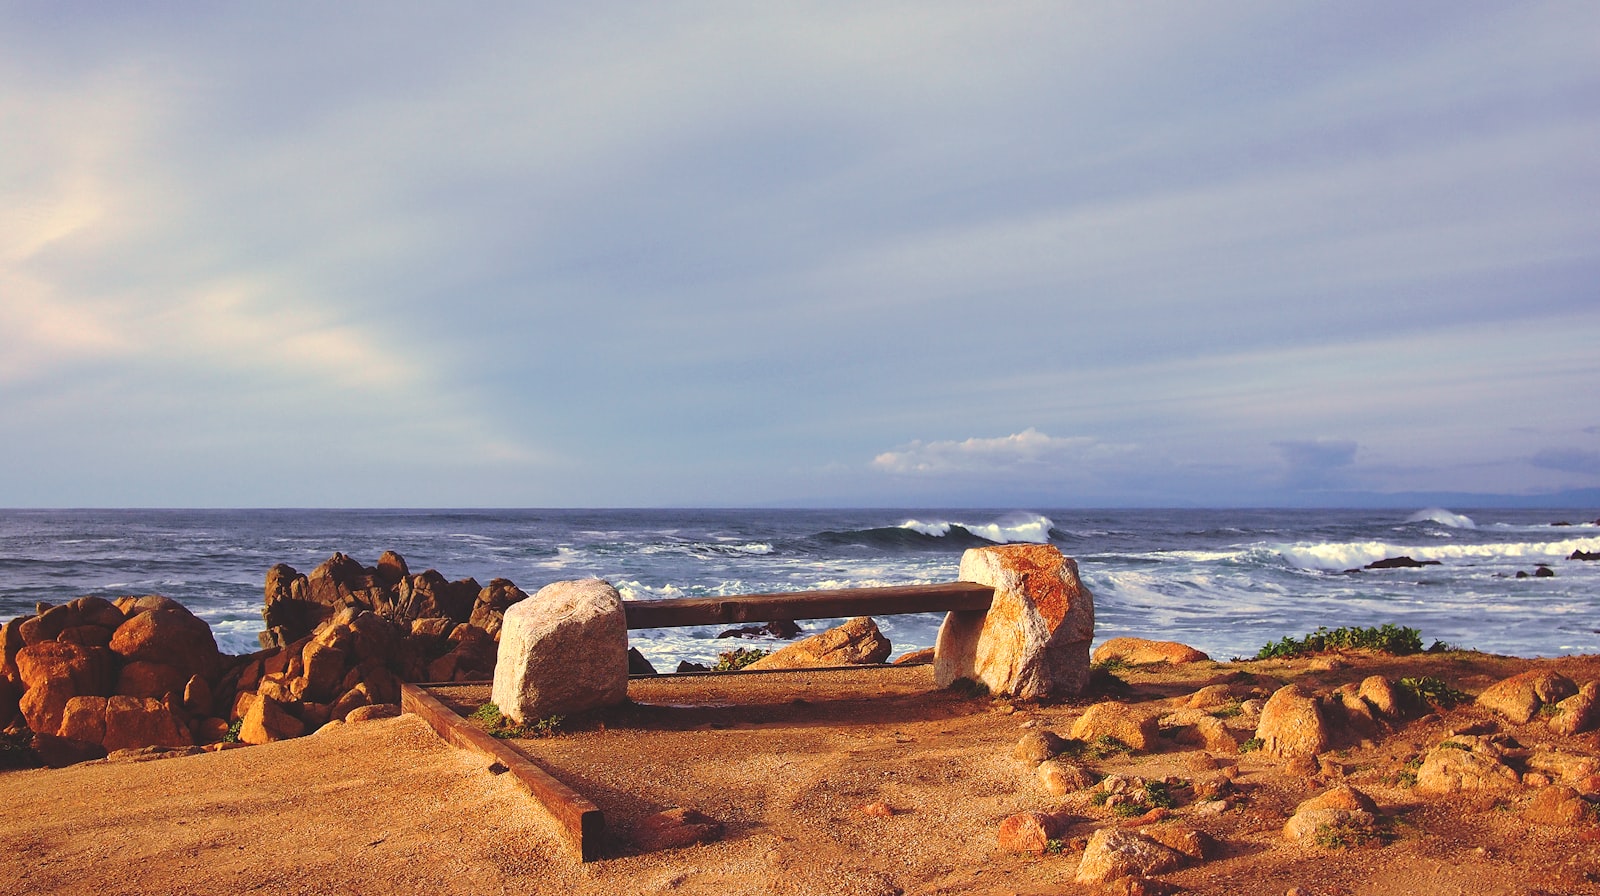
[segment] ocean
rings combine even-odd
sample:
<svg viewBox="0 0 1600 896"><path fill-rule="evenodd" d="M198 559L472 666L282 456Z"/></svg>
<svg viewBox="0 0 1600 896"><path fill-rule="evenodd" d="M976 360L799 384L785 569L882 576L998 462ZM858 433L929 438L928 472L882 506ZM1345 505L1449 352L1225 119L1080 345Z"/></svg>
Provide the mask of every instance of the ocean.
<svg viewBox="0 0 1600 896"><path fill-rule="evenodd" d="M1331 627L1393 623L1419 629L1424 641L1527 657L1600 652L1600 563L1566 559L1575 551L1600 552L1600 531L1592 512L1561 518L1560 512L1426 508L1416 511L1342 510L0 510L0 619L34 612L36 601L57 603L84 595L162 594L177 599L210 623L224 652L240 654L256 650L265 572L280 561L307 573L337 550L371 566L384 549L402 553L414 573L433 567L450 579L506 577L530 593L553 581L596 576L610 581L628 600L955 581L963 549L997 542L1050 542L1075 559L1097 605L1096 642L1124 635L1185 642L1219 659L1252 656L1269 641ZM708 662L733 645L708 627L635 631L631 641L661 669L683 660ZM940 613L879 618L898 654L934 644ZM1410 569L1362 570L1370 562L1400 556L1439 564ZM807 632L822 631L828 621L802 623ZM1537 564L1546 564L1555 575L1536 577Z"/></svg>

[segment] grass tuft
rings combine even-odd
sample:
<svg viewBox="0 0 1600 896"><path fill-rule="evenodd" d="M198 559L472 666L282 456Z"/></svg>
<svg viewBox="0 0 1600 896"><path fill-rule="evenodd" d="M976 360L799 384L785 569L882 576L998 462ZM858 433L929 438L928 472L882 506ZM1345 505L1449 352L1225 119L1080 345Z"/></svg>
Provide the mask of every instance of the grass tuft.
<svg viewBox="0 0 1600 896"><path fill-rule="evenodd" d="M500 739L542 738L553 737L561 733L563 717L555 715L529 723L519 725L503 714L493 702L480 705L468 718L484 727L490 736Z"/></svg>

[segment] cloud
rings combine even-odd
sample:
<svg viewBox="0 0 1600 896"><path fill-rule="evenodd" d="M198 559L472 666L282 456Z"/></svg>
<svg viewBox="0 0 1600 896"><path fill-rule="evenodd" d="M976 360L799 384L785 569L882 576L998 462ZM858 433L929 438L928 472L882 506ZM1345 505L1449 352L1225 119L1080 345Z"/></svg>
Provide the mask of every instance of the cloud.
<svg viewBox="0 0 1600 896"><path fill-rule="evenodd" d="M1339 484L1342 472L1353 465L1358 448L1357 442L1348 440L1318 439L1281 441L1273 443L1288 466L1286 481L1289 486L1297 488L1317 488Z"/></svg>
<svg viewBox="0 0 1600 896"><path fill-rule="evenodd" d="M1590 476L1600 476L1600 452L1580 449L1545 449L1534 454L1529 460L1534 466L1561 472L1575 473Z"/></svg>
<svg viewBox="0 0 1600 896"><path fill-rule="evenodd" d="M914 441L900 448L877 455L871 463L875 469L893 474L915 475L1001 474L1058 467L1121 455L1130 450L1129 446L1106 445L1090 437L1059 438L1049 436L1031 427L1023 431L1002 437L936 441Z"/></svg>

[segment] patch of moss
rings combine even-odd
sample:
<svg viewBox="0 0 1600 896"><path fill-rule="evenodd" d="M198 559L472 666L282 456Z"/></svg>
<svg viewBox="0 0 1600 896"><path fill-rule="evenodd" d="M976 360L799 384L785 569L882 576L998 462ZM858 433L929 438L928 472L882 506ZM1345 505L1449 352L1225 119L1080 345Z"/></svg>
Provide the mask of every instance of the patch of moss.
<svg viewBox="0 0 1600 896"><path fill-rule="evenodd" d="M518 725L502 713L493 702L480 705L468 718L484 727L489 735L498 739L542 738L557 736L561 731L563 717L555 715L529 723Z"/></svg>

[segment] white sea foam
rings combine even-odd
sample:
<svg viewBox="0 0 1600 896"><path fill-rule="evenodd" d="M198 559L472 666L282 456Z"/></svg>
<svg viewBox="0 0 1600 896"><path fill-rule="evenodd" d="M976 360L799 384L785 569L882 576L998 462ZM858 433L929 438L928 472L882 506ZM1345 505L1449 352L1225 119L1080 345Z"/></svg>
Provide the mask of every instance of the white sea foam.
<svg viewBox="0 0 1600 896"><path fill-rule="evenodd" d="M909 520L901 524L900 528L909 529L931 537L945 537L953 526L958 526L986 540L997 543L1047 543L1053 523L1048 517L1034 513L1019 512L1008 514L990 523L972 523L957 521L943 521L925 522L917 520Z"/></svg>
<svg viewBox="0 0 1600 896"><path fill-rule="evenodd" d="M1467 529L1477 529L1476 523L1470 518L1464 515L1458 514L1443 508L1433 507L1417 511L1406 519L1407 523L1425 522L1430 521L1450 528Z"/></svg>
<svg viewBox="0 0 1600 896"><path fill-rule="evenodd" d="M1418 561L1525 562L1546 562L1566 559L1575 551L1595 551L1600 539L1571 539L1559 541L1478 544L1402 545L1377 541L1334 543L1303 543L1272 546L1275 551L1293 566L1306 569L1338 571L1356 568L1387 558L1406 556Z"/></svg>

